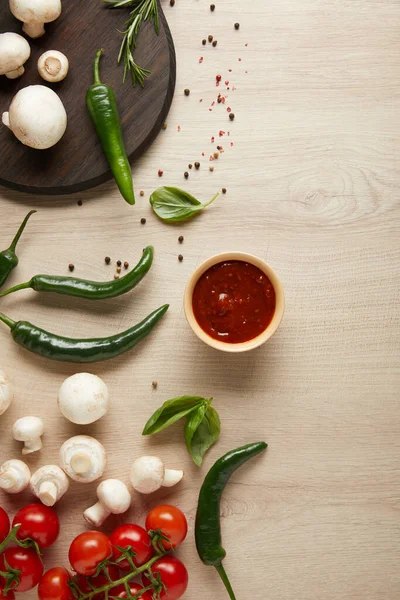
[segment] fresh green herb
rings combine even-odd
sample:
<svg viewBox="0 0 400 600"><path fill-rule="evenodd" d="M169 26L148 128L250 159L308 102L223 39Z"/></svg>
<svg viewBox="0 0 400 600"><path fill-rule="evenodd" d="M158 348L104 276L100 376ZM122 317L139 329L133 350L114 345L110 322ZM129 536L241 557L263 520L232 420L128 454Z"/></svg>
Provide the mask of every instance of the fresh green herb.
<svg viewBox="0 0 400 600"><path fill-rule="evenodd" d="M218 192L208 203L203 203L187 192L179 188L163 186L154 191L150 197L150 203L157 216L164 221L171 223L184 221L194 216L212 203L219 196Z"/></svg>
<svg viewBox="0 0 400 600"><path fill-rule="evenodd" d="M151 435L159 432L186 416L185 437L187 448L193 460L197 466L201 466L205 454L216 441L219 436L221 427L218 413L211 406L212 398L205 398L197 396L182 396L165 402L152 416L145 425L142 435Z"/></svg>
<svg viewBox="0 0 400 600"><path fill-rule="evenodd" d="M143 88L145 79L152 73L150 71L141 67L135 62L133 54L135 49L139 32L143 23L148 20L154 23L155 30L157 35L159 34L159 15L158 0L102 0L112 8L119 8L133 6L129 19L125 24L126 29L120 32L124 37L121 46L118 58L118 62L124 61L124 72L123 79L125 83L128 72L130 71L134 87L138 82Z"/></svg>

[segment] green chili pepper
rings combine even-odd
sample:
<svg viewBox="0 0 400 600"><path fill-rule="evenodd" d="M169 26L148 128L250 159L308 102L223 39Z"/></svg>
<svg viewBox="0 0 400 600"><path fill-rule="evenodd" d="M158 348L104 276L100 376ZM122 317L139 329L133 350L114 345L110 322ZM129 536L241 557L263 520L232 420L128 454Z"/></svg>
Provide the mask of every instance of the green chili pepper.
<svg viewBox="0 0 400 600"><path fill-rule="evenodd" d="M128 351L149 334L168 309L170 305L164 305L146 317L143 321L127 330L116 335L104 338L80 339L73 339L55 335L37 327L26 321L15 322L0 312L0 320L10 327L12 336L15 342L31 352L48 359L77 363L89 363L112 359Z"/></svg>
<svg viewBox="0 0 400 600"><path fill-rule="evenodd" d="M249 444L228 453L218 460L210 470L205 479L200 492L196 517L195 532L196 544L199 556L204 564L214 566L217 570L229 594L231 600L235 600L235 596L224 568L222 562L226 555L226 551L222 546L220 519L220 503L222 494L227 483L232 474L243 464L267 448L267 444L263 442Z"/></svg>
<svg viewBox="0 0 400 600"><path fill-rule="evenodd" d="M88 90L86 96L86 103L104 152L107 159L113 175L123 198L131 205L135 204L131 167L126 153L121 126L118 108L114 92L112 88L102 83L100 79L99 64L103 50L101 48L97 53L94 65L94 83Z"/></svg>
<svg viewBox="0 0 400 600"><path fill-rule="evenodd" d="M2 287L8 278L13 269L17 266L19 261L16 252L16 247L19 240L22 234L31 215L37 212L36 210L31 210L27 215L20 226L11 244L8 249L0 253L0 288Z"/></svg>
<svg viewBox="0 0 400 600"><path fill-rule="evenodd" d="M152 247L150 246L144 249L142 257L136 266L128 273L120 279L103 282L98 282L69 277L62 277L47 275L35 275L30 281L16 285L0 294L0 298L19 290L30 288L38 292L52 292L64 295L73 296L93 300L101 300L116 297L126 293L133 289L144 277L150 269L152 264L154 251Z"/></svg>

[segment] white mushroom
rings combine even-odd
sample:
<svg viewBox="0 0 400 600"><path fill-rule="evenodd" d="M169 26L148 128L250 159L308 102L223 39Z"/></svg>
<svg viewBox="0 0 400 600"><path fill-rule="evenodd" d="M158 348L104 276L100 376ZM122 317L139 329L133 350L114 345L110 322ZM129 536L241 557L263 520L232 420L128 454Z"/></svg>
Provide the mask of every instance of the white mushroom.
<svg viewBox="0 0 400 600"><path fill-rule="evenodd" d="M0 370L0 415L6 412L10 405L13 399L14 395L12 386L4 372Z"/></svg>
<svg viewBox="0 0 400 600"><path fill-rule="evenodd" d="M56 465L47 465L38 469L32 476L30 480L30 488L32 493L39 498L42 503L47 506L53 506L67 491L69 487L69 479L61 468Z"/></svg>
<svg viewBox="0 0 400 600"><path fill-rule="evenodd" d="M0 75L6 75L7 78L11 79L15 79L21 76L25 70L23 66L30 56L31 52L30 46L26 39L18 34L9 32L0 34Z"/></svg>
<svg viewBox="0 0 400 600"><path fill-rule="evenodd" d="M75 424L84 425L95 422L106 414L109 408L109 394L107 386L98 376L87 373L78 373L66 379L61 386L58 395L58 402L60 410L65 417Z"/></svg>
<svg viewBox="0 0 400 600"><path fill-rule="evenodd" d="M11 494L16 494L24 491L29 484L31 475L29 467L22 461L17 459L13 459L7 461L0 466L0 488Z"/></svg>
<svg viewBox="0 0 400 600"><path fill-rule="evenodd" d="M69 62L67 57L61 52L54 50L50 50L41 55L38 60L38 71L41 77L45 80L53 83L62 81L67 76L69 69Z"/></svg>
<svg viewBox="0 0 400 600"><path fill-rule="evenodd" d="M41 418L30 416L29 416L18 419L14 424L12 430L14 439L18 441L24 442L24 446L22 450L22 455L33 453L40 450L43 446L41 438L44 432L44 424Z"/></svg>
<svg viewBox="0 0 400 600"><path fill-rule="evenodd" d="M102 444L92 437L82 435L78 435L67 440L62 446L60 450L60 463L62 468L70 478L78 482L85 483L89 483L101 477L103 474L107 464L106 452Z"/></svg>
<svg viewBox="0 0 400 600"><path fill-rule="evenodd" d="M2 118L3 124L7 126L23 144L33 148L42 150L54 146L64 135L67 125L67 115L64 107L59 97L54 91L47 87L39 85L34 85L21 89L14 97L8 111L3 113Z"/></svg>
<svg viewBox="0 0 400 600"><path fill-rule="evenodd" d="M156 491L162 487L171 487L180 482L184 474L182 470L176 470L166 469L163 462L157 457L151 456L142 456L133 463L130 474L130 480L134 489L140 493L145 494L149 494Z"/></svg>
<svg viewBox="0 0 400 600"><path fill-rule="evenodd" d="M108 479L99 484L96 491L98 498L98 502L84 512L84 519L92 526L100 527L110 514L120 514L124 513L130 508L132 501L131 495L126 485L122 481L114 479Z"/></svg>
<svg viewBox="0 0 400 600"><path fill-rule="evenodd" d="M24 22L23 30L29 37L34 38L40 37L45 34L44 24L49 23L55 20L60 16L62 9L61 0L9 0L10 9L13 15L20 21Z"/></svg>

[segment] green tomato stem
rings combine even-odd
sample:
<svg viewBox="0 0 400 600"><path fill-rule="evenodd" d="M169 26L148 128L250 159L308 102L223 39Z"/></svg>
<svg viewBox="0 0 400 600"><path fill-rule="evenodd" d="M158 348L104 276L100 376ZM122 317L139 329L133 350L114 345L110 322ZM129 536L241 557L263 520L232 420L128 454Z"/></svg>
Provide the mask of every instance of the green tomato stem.
<svg viewBox="0 0 400 600"><path fill-rule="evenodd" d="M228 577L222 564L221 562L221 564L215 567L223 582L228 592L229 596L231 600L236 600L236 598L231 585Z"/></svg>

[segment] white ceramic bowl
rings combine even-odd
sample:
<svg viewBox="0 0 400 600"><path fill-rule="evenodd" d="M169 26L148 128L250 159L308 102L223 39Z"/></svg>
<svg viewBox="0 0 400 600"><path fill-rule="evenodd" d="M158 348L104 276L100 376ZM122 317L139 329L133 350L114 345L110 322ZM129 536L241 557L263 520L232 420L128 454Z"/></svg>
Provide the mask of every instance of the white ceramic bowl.
<svg viewBox="0 0 400 600"><path fill-rule="evenodd" d="M283 288L281 283L277 275L270 265L261 259L253 255L241 252L233 252L220 253L208 259L199 266L194 272L190 278L185 291L184 298L184 306L186 317L190 326L198 338L210 346L216 349L227 352L235 353L247 351L257 348L269 340L279 327L284 313L285 302ZM206 333L199 325L194 314L192 301L194 289L200 277L211 267L219 263L234 260L247 262L257 267L267 275L274 288L276 296L276 305L275 312L271 321L267 328L258 336L245 342L239 343L227 343L213 338Z"/></svg>

